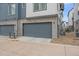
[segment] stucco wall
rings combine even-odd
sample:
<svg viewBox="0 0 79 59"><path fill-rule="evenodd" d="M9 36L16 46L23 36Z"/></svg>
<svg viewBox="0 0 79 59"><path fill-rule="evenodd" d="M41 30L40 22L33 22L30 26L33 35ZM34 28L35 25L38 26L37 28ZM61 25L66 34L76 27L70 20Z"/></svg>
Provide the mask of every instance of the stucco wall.
<svg viewBox="0 0 79 59"><path fill-rule="evenodd" d="M58 13L57 10L57 3L47 3L47 10L35 12L33 12L33 3L27 3L26 13L27 11L26 16L27 18L32 17L43 16L50 15L54 15Z"/></svg>

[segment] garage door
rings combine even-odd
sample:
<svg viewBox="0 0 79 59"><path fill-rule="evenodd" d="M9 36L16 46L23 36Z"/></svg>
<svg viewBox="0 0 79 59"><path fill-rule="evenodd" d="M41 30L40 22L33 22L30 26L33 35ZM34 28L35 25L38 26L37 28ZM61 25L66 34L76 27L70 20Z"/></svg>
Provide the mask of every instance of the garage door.
<svg viewBox="0 0 79 59"><path fill-rule="evenodd" d="M14 25L1 25L0 28L0 35L8 36L10 34L8 33L13 33L14 31Z"/></svg>
<svg viewBox="0 0 79 59"><path fill-rule="evenodd" d="M30 24L23 24L23 35L29 37L44 38L51 38L52 36L52 27L51 23L30 23L32 24L28 23Z"/></svg>

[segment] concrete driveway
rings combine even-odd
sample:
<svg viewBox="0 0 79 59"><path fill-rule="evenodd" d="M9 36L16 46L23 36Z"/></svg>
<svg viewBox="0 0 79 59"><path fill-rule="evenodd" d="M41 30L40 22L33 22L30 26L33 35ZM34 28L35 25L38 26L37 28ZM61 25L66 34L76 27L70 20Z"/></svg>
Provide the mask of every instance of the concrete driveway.
<svg viewBox="0 0 79 59"><path fill-rule="evenodd" d="M3 56L49 56L56 55L54 56L59 55L57 56L61 55L65 55L64 52L64 46L62 45L59 46L58 44L48 43L41 43L27 42L20 41L8 40L0 40L0 55Z"/></svg>

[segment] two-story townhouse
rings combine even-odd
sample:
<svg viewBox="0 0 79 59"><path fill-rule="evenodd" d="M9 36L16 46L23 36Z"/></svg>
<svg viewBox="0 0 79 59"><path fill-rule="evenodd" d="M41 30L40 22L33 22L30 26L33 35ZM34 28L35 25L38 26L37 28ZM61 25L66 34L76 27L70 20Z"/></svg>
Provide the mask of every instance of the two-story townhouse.
<svg viewBox="0 0 79 59"><path fill-rule="evenodd" d="M20 34L24 37L28 39L37 39L38 38L40 40L45 38L45 40L48 39L53 39L58 37L59 35L60 37L61 27L62 29L61 25L63 14L64 4L60 3L27 3L26 10L26 19L22 20L20 20L20 26L21 30L20 28Z"/></svg>
<svg viewBox="0 0 79 59"><path fill-rule="evenodd" d="M30 39L39 39L37 40L46 39L44 40L48 39L46 40L51 39L49 40L59 37L62 29L62 23L61 25L63 16L64 4L62 3L29 3L25 4L17 3L18 4L12 3L4 3L6 4L1 4L0 7L0 35L5 36L9 36L10 33L14 33L19 36L21 36L25 38L25 40Z"/></svg>

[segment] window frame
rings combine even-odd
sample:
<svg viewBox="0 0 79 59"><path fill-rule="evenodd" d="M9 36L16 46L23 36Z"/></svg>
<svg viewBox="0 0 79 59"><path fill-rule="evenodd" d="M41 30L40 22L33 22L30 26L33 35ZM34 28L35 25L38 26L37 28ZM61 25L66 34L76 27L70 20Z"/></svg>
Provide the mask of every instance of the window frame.
<svg viewBox="0 0 79 59"><path fill-rule="evenodd" d="M26 7L26 4L24 3L21 4L23 9L24 8Z"/></svg>
<svg viewBox="0 0 79 59"><path fill-rule="evenodd" d="M36 12L43 11L47 10L47 3L33 3L33 12ZM38 10L35 10L35 4L38 4ZM43 10L43 5L41 4L46 4L45 10L44 8Z"/></svg>
<svg viewBox="0 0 79 59"><path fill-rule="evenodd" d="M10 3L12 4L8 4L8 15L15 15L16 13L16 4L14 3Z"/></svg>

